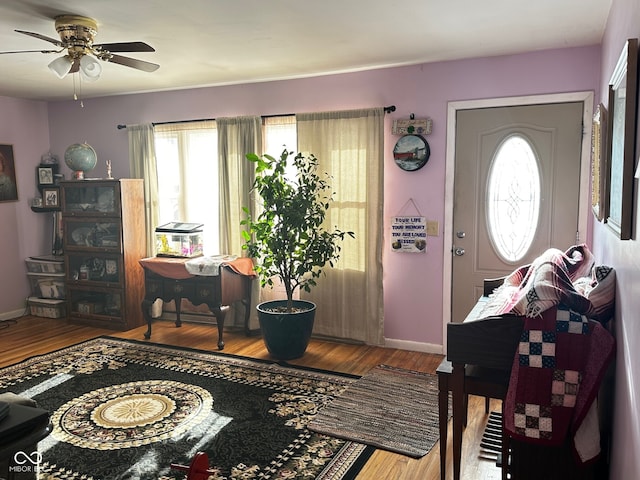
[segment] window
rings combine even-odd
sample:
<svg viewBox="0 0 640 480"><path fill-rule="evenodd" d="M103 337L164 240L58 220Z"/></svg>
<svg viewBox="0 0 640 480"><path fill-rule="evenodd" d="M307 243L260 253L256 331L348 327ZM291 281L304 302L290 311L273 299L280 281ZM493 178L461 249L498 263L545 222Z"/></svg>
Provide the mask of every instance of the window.
<svg viewBox="0 0 640 480"><path fill-rule="evenodd" d="M218 136L215 121L156 125L154 134L156 151L159 199L159 225L175 221L204 224L204 255L214 255L220 253L219 229ZM285 147L291 150L296 150L296 129L295 116L265 118L263 128L265 151L277 158Z"/></svg>
<svg viewBox="0 0 640 480"><path fill-rule="evenodd" d="M217 254L219 248L217 207L218 203L218 181L217 132L214 122L196 122L198 123L173 124L156 126L155 141L157 164L159 199L159 225L175 221L204 224L203 238L205 255Z"/></svg>
<svg viewBox="0 0 640 480"><path fill-rule="evenodd" d="M275 158L279 158L284 149L297 153L297 143L296 122L295 115L288 116L268 117L264 119L263 128L263 137L264 153L271 155ZM292 166L289 166L287 173L288 178L294 178L295 173Z"/></svg>
<svg viewBox="0 0 640 480"><path fill-rule="evenodd" d="M277 158L282 152L285 147L291 151L296 151L297 147L296 124L295 116L291 115L289 116L266 117L263 122L264 146L265 153Z"/></svg>
<svg viewBox="0 0 640 480"><path fill-rule="evenodd" d="M316 317L316 324L320 334L381 344L383 340L382 305L381 245L383 141L384 112L382 108L347 111L260 118L256 117L225 118L218 121L160 125L154 127L160 218L162 222L178 221L205 223L205 255L219 254L218 248L237 248L238 238L229 238L231 233L239 233L240 207L247 204L248 190L252 175L247 175L242 150L247 148L258 149L261 142L263 151L278 158L284 149L314 153L321 162L321 169L330 173L336 193L327 223L343 230L354 230L356 237L342 252L340 261L332 268L326 270L327 280L314 289L311 299L322 308L324 318ZM220 222L231 225L228 230L218 231ZM228 205L221 203L220 199L228 200ZM258 134L262 124L262 139ZM224 156L219 156L219 147Z"/></svg>
<svg viewBox="0 0 640 480"><path fill-rule="evenodd" d="M539 220L541 183L539 164L531 145L525 137L517 134L509 137L500 145L492 161L489 171L487 189L487 226L491 241L498 255L508 262L517 262L525 256L531 246L535 236Z"/></svg>

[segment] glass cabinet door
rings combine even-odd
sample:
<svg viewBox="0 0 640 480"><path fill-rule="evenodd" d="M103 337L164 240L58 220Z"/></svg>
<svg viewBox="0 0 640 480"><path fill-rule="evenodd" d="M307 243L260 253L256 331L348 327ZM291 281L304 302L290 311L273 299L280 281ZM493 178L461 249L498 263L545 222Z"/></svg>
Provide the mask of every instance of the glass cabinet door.
<svg viewBox="0 0 640 480"><path fill-rule="evenodd" d="M118 290L108 290L102 291L88 290L84 290L80 288L71 288L68 294L68 303L71 315L80 316L93 316L100 315L105 316L120 317L122 313L122 293Z"/></svg>
<svg viewBox="0 0 640 480"><path fill-rule="evenodd" d="M120 233L121 229L119 219L94 219L70 218L64 225L65 229L63 237L65 244L65 250L91 250L121 252L121 242Z"/></svg>
<svg viewBox="0 0 640 480"><path fill-rule="evenodd" d="M119 198L119 182L98 182L91 180L86 181L66 182L64 184L62 199L62 209L65 214L70 215L118 215L120 211Z"/></svg>
<svg viewBox="0 0 640 480"><path fill-rule="evenodd" d="M67 280L71 282L77 282L77 284L88 283L105 285L110 284L121 284L123 280L122 258L118 255L95 255L85 252L67 253Z"/></svg>

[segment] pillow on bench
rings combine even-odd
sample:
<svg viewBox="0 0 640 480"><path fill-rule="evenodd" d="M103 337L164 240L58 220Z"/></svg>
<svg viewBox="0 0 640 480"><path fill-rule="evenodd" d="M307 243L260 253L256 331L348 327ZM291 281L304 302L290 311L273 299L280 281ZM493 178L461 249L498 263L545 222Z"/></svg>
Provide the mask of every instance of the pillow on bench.
<svg viewBox="0 0 640 480"><path fill-rule="evenodd" d="M589 299L593 307L595 314L590 317L604 324L613 317L615 305L615 294L616 290L615 271L612 267L600 265L593 267L591 277L583 277L574 281L574 287L578 293Z"/></svg>

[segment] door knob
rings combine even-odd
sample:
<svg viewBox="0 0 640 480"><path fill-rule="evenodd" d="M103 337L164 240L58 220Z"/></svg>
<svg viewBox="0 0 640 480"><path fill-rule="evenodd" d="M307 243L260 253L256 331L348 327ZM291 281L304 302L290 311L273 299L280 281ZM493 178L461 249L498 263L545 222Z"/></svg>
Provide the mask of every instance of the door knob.
<svg viewBox="0 0 640 480"><path fill-rule="evenodd" d="M459 247L455 247L454 250L454 255L458 256L462 256L466 253L465 252L464 248Z"/></svg>
<svg viewBox="0 0 640 480"><path fill-rule="evenodd" d="M463 231L459 231L455 233L457 237L458 238L462 239L466 237L466 233Z"/></svg>

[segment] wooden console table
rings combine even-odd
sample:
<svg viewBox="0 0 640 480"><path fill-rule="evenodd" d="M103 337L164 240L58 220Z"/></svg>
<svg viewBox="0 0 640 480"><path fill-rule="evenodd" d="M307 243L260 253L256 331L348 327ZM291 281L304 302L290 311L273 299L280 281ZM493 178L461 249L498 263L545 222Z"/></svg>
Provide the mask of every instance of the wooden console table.
<svg viewBox="0 0 640 480"><path fill-rule="evenodd" d="M181 299L185 298L195 305L206 304L217 320L218 337L218 350L224 349L223 333L224 323L226 314L231 304L239 300L245 305L245 333L249 333L249 322L251 298L251 281L255 276L251 259L245 258L238 258L220 266L218 275L194 275L189 272L184 264L191 259L162 257L152 257L139 260L145 274L145 294L142 303L142 311L148 327L144 335L147 340L151 337L152 316L150 310L152 304L158 299L165 301L175 300L176 316L176 327L181 327Z"/></svg>

